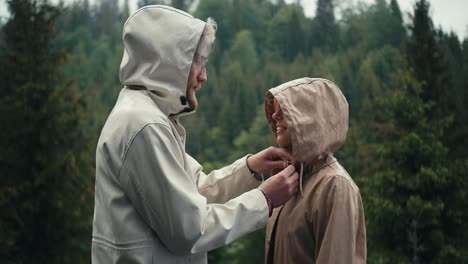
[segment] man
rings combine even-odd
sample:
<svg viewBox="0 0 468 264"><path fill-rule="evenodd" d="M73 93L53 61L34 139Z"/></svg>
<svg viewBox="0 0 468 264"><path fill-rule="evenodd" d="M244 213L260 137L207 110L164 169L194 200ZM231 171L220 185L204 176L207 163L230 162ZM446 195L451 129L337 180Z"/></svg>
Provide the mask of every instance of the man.
<svg viewBox="0 0 468 264"><path fill-rule="evenodd" d="M92 263L207 263L206 252L229 243L242 236L265 226L273 208L285 203L297 190L298 175L292 165L286 168L286 161L292 157L283 150L272 147L254 155L249 155L224 168L205 175L201 166L185 152L185 130L179 121L179 117L193 112L198 105L195 93L207 79L205 63L215 37L216 25L212 18L205 22L194 18L185 12L165 6L147 6L136 11L125 23L123 31L124 53L120 69L120 80L125 86L120 93L117 102L101 132L96 153L95 208L93 226ZM277 168L285 169L264 182L252 176Z"/></svg>
<svg viewBox="0 0 468 264"><path fill-rule="evenodd" d="M348 103L336 84L328 80L316 78L301 78L283 84L269 90L265 99L265 112L274 136L278 144L292 153L293 158L292 162L300 169L300 194L292 198L283 206L276 209L269 221L266 234L266 263L282 263L357 264L366 263L366 227L362 201L359 189L350 176L333 155L344 143L348 129Z"/></svg>

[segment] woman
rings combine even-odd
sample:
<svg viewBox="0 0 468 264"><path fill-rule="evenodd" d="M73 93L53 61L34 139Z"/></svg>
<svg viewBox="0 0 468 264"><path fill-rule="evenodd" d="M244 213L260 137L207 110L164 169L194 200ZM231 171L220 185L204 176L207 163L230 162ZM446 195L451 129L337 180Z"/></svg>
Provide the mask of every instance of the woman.
<svg viewBox="0 0 468 264"><path fill-rule="evenodd" d="M344 144L348 128L348 104L340 90L333 82L324 79L302 78L285 83L268 91L265 101L265 110L268 121L278 144L289 151L293 157L293 162L300 174L300 193L291 199L283 206L275 209L268 223L266 241L266 263L366 263L366 237L364 213L359 189L346 171L332 155Z"/></svg>

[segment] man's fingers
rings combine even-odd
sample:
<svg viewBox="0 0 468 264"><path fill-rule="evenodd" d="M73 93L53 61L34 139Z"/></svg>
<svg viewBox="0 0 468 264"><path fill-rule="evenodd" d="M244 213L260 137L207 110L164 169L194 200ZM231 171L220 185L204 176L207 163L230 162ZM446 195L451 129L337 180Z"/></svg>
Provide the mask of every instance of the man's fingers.
<svg viewBox="0 0 468 264"><path fill-rule="evenodd" d="M283 169L287 167L288 166L288 162L283 160L278 160L276 161L272 161L266 162L266 163L269 168L267 169Z"/></svg>
<svg viewBox="0 0 468 264"><path fill-rule="evenodd" d="M292 165L290 165L287 167L282 171L283 175L287 176L288 177L292 175L295 171L295 167Z"/></svg>
<svg viewBox="0 0 468 264"><path fill-rule="evenodd" d="M289 152L284 149L278 148L274 148L274 146L271 150L271 158L274 159L281 159L292 160L292 156Z"/></svg>
<svg viewBox="0 0 468 264"><path fill-rule="evenodd" d="M289 181L295 182L299 181L298 180L299 175L297 174L299 173L295 172L291 174L289 178L291 180ZM294 166L290 165L291 166L294 168Z"/></svg>
<svg viewBox="0 0 468 264"><path fill-rule="evenodd" d="M293 165L289 165L285 168L283 170L284 162L282 161L276 161L274 162L270 162L267 164L271 165L274 164L280 167L276 167L272 166L271 168L275 168L273 170L273 172L277 172L272 174L275 175L280 173L285 176L288 177L295 172L295 168Z"/></svg>

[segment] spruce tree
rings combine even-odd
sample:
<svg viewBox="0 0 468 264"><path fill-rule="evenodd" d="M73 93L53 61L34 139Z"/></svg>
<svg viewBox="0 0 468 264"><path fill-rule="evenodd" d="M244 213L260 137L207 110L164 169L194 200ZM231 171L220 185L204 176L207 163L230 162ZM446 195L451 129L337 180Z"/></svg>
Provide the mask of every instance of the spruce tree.
<svg viewBox="0 0 468 264"><path fill-rule="evenodd" d="M369 260L381 263L463 263L467 261L463 240L466 235L463 224L467 219L465 191L468 186L459 166L456 172L449 169L447 162L447 148L442 144L443 131L450 123L450 117L433 121L429 116L434 103L423 101L421 84L407 72L401 72L398 77L398 89L381 102L381 109L387 109L388 122L380 124L377 135L384 144L376 148L379 156L375 174L369 178L366 187L369 193L365 198L369 245L371 245Z"/></svg>
<svg viewBox="0 0 468 264"><path fill-rule="evenodd" d="M2 126L0 141L0 238L0 263L89 263L93 189L92 179L93 171L91 142L84 125L87 99L60 76L66 54L56 49L54 27L54 22L61 10L43 1L21 0L7 1L11 16L3 28L4 39L0 63L0 76L2 83L0 90L0 115Z"/></svg>
<svg viewBox="0 0 468 264"><path fill-rule="evenodd" d="M392 37L392 41L391 44L395 46L400 46L401 42L402 43L406 36L406 32L400 8L398 3L397 0L391 0L390 2L390 6L393 19L391 27L390 37Z"/></svg>
<svg viewBox="0 0 468 264"><path fill-rule="evenodd" d="M138 8L140 8L144 6L151 5L166 4L165 1L166 0L139 0L137 4L138 6Z"/></svg>
<svg viewBox="0 0 468 264"><path fill-rule="evenodd" d="M334 8L334 4L333 0L317 0L316 16L314 19L314 25L311 36L311 42L313 47L318 47L330 52L334 51L338 48L339 34L339 29L335 19Z"/></svg>
<svg viewBox="0 0 468 264"><path fill-rule="evenodd" d="M412 25L410 26L411 34L407 47L407 54L410 63L415 72L415 75L418 80L423 82L422 99L425 101L432 101L436 103L435 107L431 110L433 118L437 118L448 114L447 107L447 101L446 90L451 87L450 81L447 74L447 65L444 64L443 58L443 54L436 41L436 33L434 29L432 20L429 15L430 5L426 0L420 0L415 4Z"/></svg>
<svg viewBox="0 0 468 264"><path fill-rule="evenodd" d="M290 62L300 53L303 53L304 49L304 34L301 23L299 17L297 9L294 9L288 23L288 43L287 56Z"/></svg>
<svg viewBox="0 0 468 264"><path fill-rule="evenodd" d="M468 158L468 151L464 145L459 143L465 141L468 136L468 116L467 99L466 94L468 90L464 82L466 78L466 72L464 69L463 53L462 46L457 36L452 32L449 34L445 33L441 30L438 30L437 38L439 45L443 51L445 61L449 69L447 73L449 75L450 83L450 88L444 92L447 94L447 100L448 104L446 108L453 117L455 122L446 131L446 136L444 141L449 148L451 160L456 159Z"/></svg>
<svg viewBox="0 0 468 264"><path fill-rule="evenodd" d="M192 1L186 0L172 0L170 5L176 8L181 10L188 11L189 8L192 3Z"/></svg>
<svg viewBox="0 0 468 264"><path fill-rule="evenodd" d="M449 152L452 158L466 158L466 151L460 148L459 142L464 140L467 134L466 123L466 119L463 119L464 111L462 105L459 100L463 95L463 87L458 80L459 76L452 77L456 71L452 65L456 65L457 59L450 59L451 53L455 53L455 57L460 57L460 44L455 36L455 41L448 39L441 30L436 31L433 27L433 23L429 15L430 4L425 0L419 0L415 6L413 21L411 28L411 35L407 47L407 55L416 75L417 79L423 82L423 88L422 97L425 102L433 101L434 105L430 112L430 118L436 120L450 115L454 120L453 125L447 128L444 132L444 144L449 147ZM450 44L450 42L455 42L455 44Z"/></svg>

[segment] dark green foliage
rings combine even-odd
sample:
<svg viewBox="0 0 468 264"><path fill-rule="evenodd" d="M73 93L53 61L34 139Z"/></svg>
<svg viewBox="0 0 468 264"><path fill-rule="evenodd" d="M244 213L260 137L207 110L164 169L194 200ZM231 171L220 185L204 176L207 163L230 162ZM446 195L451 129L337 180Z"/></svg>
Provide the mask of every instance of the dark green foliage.
<svg viewBox="0 0 468 264"><path fill-rule="evenodd" d="M431 100L435 102L436 106L431 110L436 117L447 115L447 102L448 104L446 89L452 85L446 75L447 69L443 59L443 55L436 41L436 33L433 27L432 19L429 16L429 12L430 4L425 0L419 0L415 5L415 11L412 24L410 27L411 31L411 36L408 41L407 50L408 57L412 67L415 71L416 78L424 82L423 90L421 95L425 101Z"/></svg>
<svg viewBox="0 0 468 264"><path fill-rule="evenodd" d="M92 142L86 129L87 97L63 78L61 69L66 54L55 46L54 23L61 10L42 1L16 0L7 2L12 16L3 28L4 38L0 63L2 84L0 92L0 114L2 121L2 133L0 137L0 207L1 211L0 222L0 262L5 263L85 263L90 253L89 235L91 231L93 187L93 177Z"/></svg>
<svg viewBox="0 0 468 264"><path fill-rule="evenodd" d="M468 205L466 200L457 201L457 199L464 196L466 183L461 182L462 173L461 166L450 173L447 161L447 150L442 141L444 129L450 124L450 118L433 121L429 118L429 111L435 104L421 100L422 86L407 73L400 73L397 82L399 89L391 93L382 104L387 111L388 121L380 126L376 134L384 143L376 148L379 158L377 171L369 180L366 204L367 221L369 228L369 242L381 253L370 255L372 261L378 259L384 263L445 263L449 259L459 263L466 261L466 249L462 245L465 234L461 219L466 219L466 213L459 209ZM459 214L459 218L452 218L453 214Z"/></svg>
<svg viewBox="0 0 468 264"><path fill-rule="evenodd" d="M162 4L166 4L166 1L164 0L138 0L138 8L148 5L155 5Z"/></svg>
<svg viewBox="0 0 468 264"><path fill-rule="evenodd" d="M389 35L389 37L393 37L393 41L390 43L396 46L400 45L405 38L406 33L403 22L401 11L399 6L397 0L391 0L390 5L392 17L393 18L391 22L390 28L392 31Z"/></svg>
<svg viewBox="0 0 468 264"><path fill-rule="evenodd" d="M468 117L467 90L466 80L468 79L466 74L467 72L466 63L463 52L466 52L466 47L463 48L457 36L453 33L449 34L439 31L437 37L442 52L445 65L447 65L446 77L448 80L450 85L446 87L446 99L448 103L445 110L453 115L454 121L451 126L447 129L447 135L444 140L449 149L449 157L454 159L466 157L468 153L467 149L463 145L458 143L465 141L468 136Z"/></svg>
<svg viewBox="0 0 468 264"><path fill-rule="evenodd" d="M188 9L193 1L194 0L188 1L190 0L172 0L170 5L181 10L188 11Z"/></svg>
<svg viewBox="0 0 468 264"><path fill-rule="evenodd" d="M339 42L339 30L338 25L335 20L334 0L317 0L316 16L314 18L312 26L311 41L313 47L318 47L330 52L334 52L338 48Z"/></svg>

